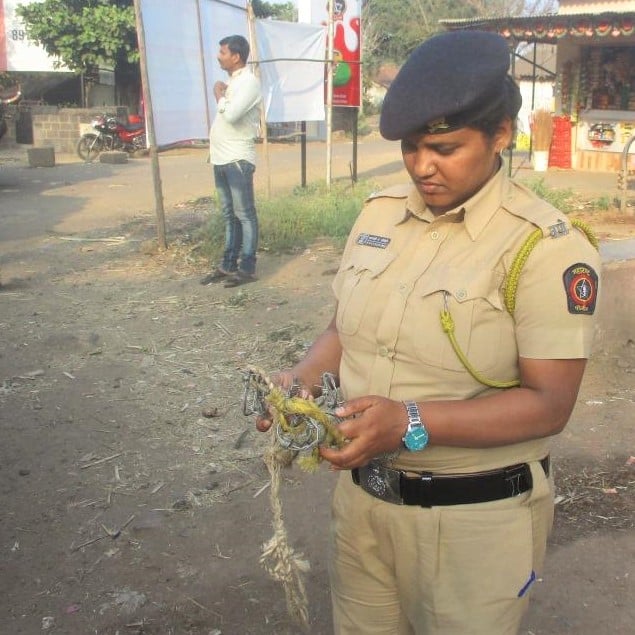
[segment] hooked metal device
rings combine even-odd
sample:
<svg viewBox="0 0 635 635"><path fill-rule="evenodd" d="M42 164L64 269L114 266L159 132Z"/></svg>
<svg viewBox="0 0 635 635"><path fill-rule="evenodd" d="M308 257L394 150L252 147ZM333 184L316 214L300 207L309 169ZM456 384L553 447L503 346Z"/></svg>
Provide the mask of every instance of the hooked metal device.
<svg viewBox="0 0 635 635"><path fill-rule="evenodd" d="M310 450L324 441L326 432L324 424L308 415L295 413L286 415L287 430L278 422L275 431L277 439L281 447L295 451L304 452ZM265 416L268 412L268 405L266 398L271 391L269 383L263 374L253 369L249 369L245 373L243 379L244 388L243 395L243 415L248 416L254 415ZM336 377L331 373L324 373L321 378L321 395L314 400L314 404L331 418L335 424L342 420L334 414L335 409L344 402L341 396ZM284 395L288 398L299 396L301 388L299 381L295 380Z"/></svg>

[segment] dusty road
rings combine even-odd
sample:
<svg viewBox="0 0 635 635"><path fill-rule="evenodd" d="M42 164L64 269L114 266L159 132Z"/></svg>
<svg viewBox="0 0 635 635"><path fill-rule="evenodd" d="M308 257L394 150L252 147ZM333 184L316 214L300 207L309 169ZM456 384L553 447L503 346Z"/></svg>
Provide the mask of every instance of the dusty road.
<svg viewBox="0 0 635 635"><path fill-rule="evenodd" d="M211 179L203 150L163 154L160 159L170 247L167 253L145 253L139 248L156 235L149 164L142 158L121 166L85 165L61 156L56 168L31 170L15 155L0 157L0 411L0 548L0 633L33 635L45 631L67 635L140 633L162 635L294 635L300 631L288 618L282 589L258 565L261 545L272 535L267 475L261 459L264 442L240 412L241 370L248 362L272 370L294 359L327 323L332 307L329 273L338 262L338 252L322 245L292 257L260 256L260 281L238 292L198 285L205 266L195 255L195 233L210 211L186 202L210 195ZM606 255L607 292L596 348L572 421L553 446L559 502L546 572L537 586L522 635L630 635L635 624L634 419L635 379L633 241L635 226L628 218L595 220ZM306 579L312 635L330 634L330 611L324 559L331 474L304 475L295 468L283 474L283 504L290 541L313 565ZM383 183L403 177L397 148L380 140L360 146L359 176ZM272 170L258 169L258 192L300 183L299 148L271 145ZM584 177L550 172L547 177L587 191L590 200L606 192L611 180L604 174ZM337 144L333 176L347 179L350 144ZM310 148L310 180L320 178L324 170L323 145Z"/></svg>

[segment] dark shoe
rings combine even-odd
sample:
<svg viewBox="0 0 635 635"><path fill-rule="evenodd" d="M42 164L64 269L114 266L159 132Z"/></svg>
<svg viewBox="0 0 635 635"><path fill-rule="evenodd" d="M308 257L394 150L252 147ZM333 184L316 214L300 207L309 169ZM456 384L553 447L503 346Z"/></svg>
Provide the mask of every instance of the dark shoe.
<svg viewBox="0 0 635 635"><path fill-rule="evenodd" d="M237 271L226 278L223 286L226 288L231 288L256 281L257 279L253 274L249 274L241 271Z"/></svg>
<svg viewBox="0 0 635 635"><path fill-rule="evenodd" d="M221 269L223 268L218 267L209 274L204 277L200 282L202 285L206 285L219 282L234 274Z"/></svg>

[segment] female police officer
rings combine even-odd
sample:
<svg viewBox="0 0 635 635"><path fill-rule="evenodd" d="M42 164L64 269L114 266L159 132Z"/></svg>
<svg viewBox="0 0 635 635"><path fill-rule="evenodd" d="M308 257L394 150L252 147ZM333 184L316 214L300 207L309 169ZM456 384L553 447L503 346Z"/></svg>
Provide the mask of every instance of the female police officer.
<svg viewBox="0 0 635 635"><path fill-rule="evenodd" d="M334 319L300 363L279 377L283 386L297 378L307 387L318 385L323 371L338 373L346 402L337 412L346 419L339 427L348 441L343 449L321 449L321 455L341 472L333 500L330 569L335 629L338 634L506 635L516 633L543 559L553 508L547 438L562 431L573 408L590 349L598 287L599 257L585 236L558 211L507 179L500 154L512 141L513 124L522 101L517 87L508 75L509 50L501 36L482 32L451 32L430 38L409 57L386 95L379 126L384 137L400 141L404 163L413 184L381 192L368 200L351 233L333 287L338 303ZM271 424L263 418L256 423L262 431Z"/></svg>

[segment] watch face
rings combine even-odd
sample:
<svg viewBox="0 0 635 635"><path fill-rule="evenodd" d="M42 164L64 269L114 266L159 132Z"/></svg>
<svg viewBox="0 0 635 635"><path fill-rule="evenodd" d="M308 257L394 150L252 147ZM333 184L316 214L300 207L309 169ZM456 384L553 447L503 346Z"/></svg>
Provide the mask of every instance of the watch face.
<svg viewBox="0 0 635 635"><path fill-rule="evenodd" d="M411 451L418 451L424 449L428 442L428 432L421 426L417 426L408 430L404 438L404 443L407 449Z"/></svg>

